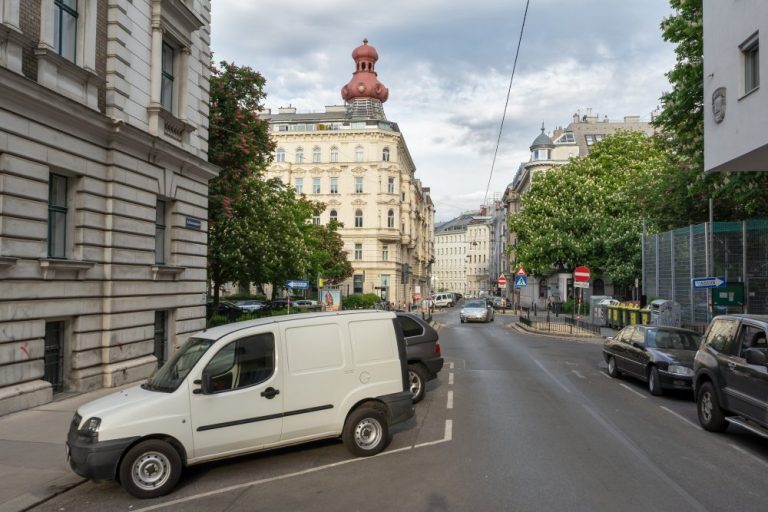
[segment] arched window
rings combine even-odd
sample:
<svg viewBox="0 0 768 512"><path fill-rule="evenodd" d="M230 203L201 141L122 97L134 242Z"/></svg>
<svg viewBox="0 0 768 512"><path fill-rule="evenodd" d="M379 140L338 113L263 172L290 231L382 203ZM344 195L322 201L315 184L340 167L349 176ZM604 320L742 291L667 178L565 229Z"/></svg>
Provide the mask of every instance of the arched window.
<svg viewBox="0 0 768 512"><path fill-rule="evenodd" d="M279 162L285 162L285 150L282 148L278 148L276 152L276 161Z"/></svg>
<svg viewBox="0 0 768 512"><path fill-rule="evenodd" d="M330 210L330 221L337 221L337 212L334 208L334 210Z"/></svg>
<svg viewBox="0 0 768 512"><path fill-rule="evenodd" d="M383 150L382 155L382 160L385 161L390 161L390 152L389 148L385 147Z"/></svg>
<svg viewBox="0 0 768 512"><path fill-rule="evenodd" d="M313 148L313 152L312 159L313 163L320 163L321 159L321 151L319 147L315 147Z"/></svg>
<svg viewBox="0 0 768 512"><path fill-rule="evenodd" d="M539 298L547 299L548 295L548 286L547 279L542 277L539 281Z"/></svg>
<svg viewBox="0 0 768 512"><path fill-rule="evenodd" d="M394 228L395 226L395 220L394 211L395 210L392 209L388 210L387 219L387 227L390 228Z"/></svg>
<svg viewBox="0 0 768 512"><path fill-rule="evenodd" d="M355 212L355 228L359 228L363 227L363 213L361 209L357 209Z"/></svg>
<svg viewBox="0 0 768 512"><path fill-rule="evenodd" d="M357 146L355 149L355 161L358 162L362 162L364 159L364 151L362 146Z"/></svg>
<svg viewBox="0 0 768 512"><path fill-rule="evenodd" d="M593 288L592 295L605 295L605 289L604 282L602 279L598 278L593 281Z"/></svg>
<svg viewBox="0 0 768 512"><path fill-rule="evenodd" d="M304 159L304 152L302 147L298 147L296 150L295 155L295 162L298 163L303 163Z"/></svg>
<svg viewBox="0 0 768 512"><path fill-rule="evenodd" d="M334 146L330 148L330 161L333 162L338 162L338 148Z"/></svg>

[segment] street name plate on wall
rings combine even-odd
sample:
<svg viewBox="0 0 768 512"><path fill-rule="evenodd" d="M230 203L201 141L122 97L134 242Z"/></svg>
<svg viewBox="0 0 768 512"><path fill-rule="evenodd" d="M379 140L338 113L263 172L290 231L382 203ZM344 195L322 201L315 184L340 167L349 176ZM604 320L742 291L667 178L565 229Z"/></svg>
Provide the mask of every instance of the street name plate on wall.
<svg viewBox="0 0 768 512"><path fill-rule="evenodd" d="M186 227L191 229L195 229L197 230L201 229L202 221L199 219L191 217L186 217Z"/></svg>

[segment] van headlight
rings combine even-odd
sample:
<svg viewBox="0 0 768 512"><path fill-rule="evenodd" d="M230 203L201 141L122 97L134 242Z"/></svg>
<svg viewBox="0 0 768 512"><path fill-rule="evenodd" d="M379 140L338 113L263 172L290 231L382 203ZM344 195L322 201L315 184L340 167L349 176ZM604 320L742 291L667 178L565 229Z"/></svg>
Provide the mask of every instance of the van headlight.
<svg viewBox="0 0 768 512"><path fill-rule="evenodd" d="M101 419L97 417L92 417L87 420L79 430L79 433L84 436L95 438L98 436L98 431L101 423Z"/></svg>
<svg viewBox="0 0 768 512"><path fill-rule="evenodd" d="M690 377L694 375L694 371L690 368L684 366L676 365L669 365L667 371L672 374L677 375L683 376Z"/></svg>

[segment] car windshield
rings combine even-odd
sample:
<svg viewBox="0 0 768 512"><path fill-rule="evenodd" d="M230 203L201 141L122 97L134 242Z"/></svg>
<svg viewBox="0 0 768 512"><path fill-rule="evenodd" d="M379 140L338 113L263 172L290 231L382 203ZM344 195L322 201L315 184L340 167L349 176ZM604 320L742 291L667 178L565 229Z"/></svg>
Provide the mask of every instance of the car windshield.
<svg viewBox="0 0 768 512"><path fill-rule="evenodd" d="M142 387L147 390L165 392L171 393L176 390L194 366L208 349L215 343L215 340L196 338L190 338L184 346L171 357Z"/></svg>
<svg viewBox="0 0 768 512"><path fill-rule="evenodd" d="M487 306L486 305L485 301L475 300L465 303L464 307L467 308L484 308Z"/></svg>
<svg viewBox="0 0 768 512"><path fill-rule="evenodd" d="M648 331L646 338L646 346L650 348L684 350L689 350L694 351L698 349L700 338L697 334L685 332L657 329Z"/></svg>

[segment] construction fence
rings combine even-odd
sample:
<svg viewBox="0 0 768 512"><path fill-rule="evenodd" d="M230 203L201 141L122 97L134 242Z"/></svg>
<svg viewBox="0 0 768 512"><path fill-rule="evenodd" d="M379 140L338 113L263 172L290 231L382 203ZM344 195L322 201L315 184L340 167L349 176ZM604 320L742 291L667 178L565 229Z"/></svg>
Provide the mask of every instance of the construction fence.
<svg viewBox="0 0 768 512"><path fill-rule="evenodd" d="M706 223L643 237L643 289L648 300L655 298L672 300L680 304L682 325L701 331L705 328L713 314L734 313L768 314L768 219L753 219L744 221ZM717 288L694 287L693 279L701 280L705 278L714 278L714 282L719 283L718 277L726 283ZM709 284L699 280L696 286L705 286Z"/></svg>

